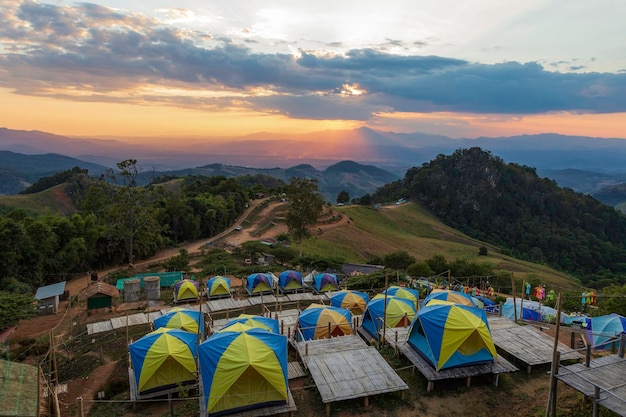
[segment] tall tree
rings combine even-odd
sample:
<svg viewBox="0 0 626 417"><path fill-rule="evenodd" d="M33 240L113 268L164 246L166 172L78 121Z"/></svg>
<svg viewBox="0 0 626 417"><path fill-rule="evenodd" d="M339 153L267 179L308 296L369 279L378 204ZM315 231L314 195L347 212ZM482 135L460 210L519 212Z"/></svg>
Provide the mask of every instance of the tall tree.
<svg viewBox="0 0 626 417"><path fill-rule="evenodd" d="M348 192L344 190L342 190L338 195L336 199L336 202L339 204L344 204L350 201L350 197Z"/></svg>
<svg viewBox="0 0 626 417"><path fill-rule="evenodd" d="M319 190L317 181L313 179L299 178L292 177L288 187L288 195L290 203L286 219L286 223L293 238L300 246L298 255L302 256L302 240L310 235L309 228L317 223L317 221L322 212L324 202L322 197L317 190Z"/></svg>

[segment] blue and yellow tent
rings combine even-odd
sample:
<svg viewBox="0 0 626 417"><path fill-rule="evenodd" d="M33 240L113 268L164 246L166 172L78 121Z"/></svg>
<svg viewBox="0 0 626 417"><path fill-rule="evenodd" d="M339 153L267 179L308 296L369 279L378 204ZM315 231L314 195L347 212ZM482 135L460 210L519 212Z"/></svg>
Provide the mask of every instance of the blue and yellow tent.
<svg viewBox="0 0 626 417"><path fill-rule="evenodd" d="M267 317L260 316L256 315L240 314L237 318L229 321L220 331L228 331L229 327L239 323L243 324L250 327L259 328L275 333L280 333L279 328L279 324L278 320Z"/></svg>
<svg viewBox="0 0 626 417"><path fill-rule="evenodd" d="M315 276L313 280L313 286L314 290L318 292L322 292L335 291L339 289L337 281L336 275L328 273L320 273Z"/></svg>
<svg viewBox="0 0 626 417"><path fill-rule="evenodd" d="M369 296L365 293L353 290L343 290L333 294L330 298L330 302L332 306L343 308L347 308L353 314L361 315L369 302Z"/></svg>
<svg viewBox="0 0 626 417"><path fill-rule="evenodd" d="M140 395L149 394L173 388L179 385L195 384L196 380L197 367L196 358L197 335L178 329L161 328L146 335L129 345L132 368L135 376L136 392Z"/></svg>
<svg viewBox="0 0 626 417"><path fill-rule="evenodd" d="M407 342L420 354L438 371L444 369L461 366L475 365L490 362L498 357L492 339L485 312L479 308L447 303L424 306L418 313L409 330Z"/></svg>
<svg viewBox="0 0 626 417"><path fill-rule="evenodd" d="M260 294L265 293L272 292L273 285L273 281L270 275L265 273L253 273L247 277L247 282L246 289L248 293L253 294Z"/></svg>
<svg viewBox="0 0 626 417"><path fill-rule="evenodd" d="M389 289L383 291L382 294L386 293L389 295L394 296L398 298L403 298L413 302L416 310L418 309L419 297L419 292L416 290L404 287L396 286L391 286L387 288Z"/></svg>
<svg viewBox="0 0 626 417"><path fill-rule="evenodd" d="M175 283L173 287L174 298L174 302L179 302L191 300L197 300L199 296L199 285L196 281L188 279L184 279L180 281Z"/></svg>
<svg viewBox="0 0 626 417"><path fill-rule="evenodd" d="M471 307L477 307L471 296L467 294L461 292L449 290L434 289L425 299L423 305L427 307L429 300L436 300L447 301L456 304L465 305Z"/></svg>
<svg viewBox="0 0 626 417"><path fill-rule="evenodd" d="M200 328L200 335L204 338L203 323L203 314L194 310L174 307L165 314L155 319L154 324L155 329L164 328L177 329L181 329L191 333L197 333Z"/></svg>
<svg viewBox="0 0 626 417"><path fill-rule="evenodd" d="M231 295L231 282L230 278L225 277L221 276L216 276L211 278L207 282L207 293L209 298L214 297L226 297Z"/></svg>
<svg viewBox="0 0 626 417"><path fill-rule="evenodd" d="M296 328L299 330L297 338L301 334L303 340L308 340L319 339L352 334L351 315L349 309L313 303L299 314Z"/></svg>
<svg viewBox="0 0 626 417"><path fill-rule="evenodd" d="M280 273L278 281L279 286L282 292L294 292L303 289L303 278L301 273L297 271L293 270L287 270Z"/></svg>
<svg viewBox="0 0 626 417"><path fill-rule="evenodd" d="M513 303L506 303L502 305L502 315L510 320L515 320L515 310L517 311L517 318L521 320L532 321L541 321L541 313L537 311L522 305L519 298L515 304L515 309Z"/></svg>
<svg viewBox="0 0 626 417"><path fill-rule="evenodd" d="M386 321L387 327L406 327L410 325L416 313L416 309L413 303L409 300L388 295L386 298ZM363 319L362 326L375 340L379 340L378 332L382 327L382 322L385 318L385 296L381 294L377 294L368 304L363 314Z"/></svg>
<svg viewBox="0 0 626 417"><path fill-rule="evenodd" d="M238 323L232 327L238 331L222 331L215 334L198 346L198 354L201 386L202 390L201 407L201 415L219 415L286 403L288 398L287 353L287 340L286 336Z"/></svg>

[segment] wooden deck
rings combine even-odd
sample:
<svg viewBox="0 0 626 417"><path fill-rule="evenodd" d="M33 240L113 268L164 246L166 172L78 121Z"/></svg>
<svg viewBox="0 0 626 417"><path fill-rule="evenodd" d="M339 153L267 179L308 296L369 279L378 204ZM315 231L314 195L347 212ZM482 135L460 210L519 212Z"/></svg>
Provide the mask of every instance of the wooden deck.
<svg viewBox="0 0 626 417"><path fill-rule="evenodd" d="M288 413L291 415L293 412L298 411L296 405L290 390L288 388L288 400L286 404L282 405L278 405L265 407L246 411L237 413L227 414L228 417L257 417L272 416L281 414L282 415ZM203 407L201 405L201 411L200 415L202 416ZM215 414L208 414L208 417Z"/></svg>
<svg viewBox="0 0 626 417"><path fill-rule="evenodd" d="M520 326L513 321L506 318L506 317L494 315L487 315L488 322L490 330L491 331L497 330L505 328L517 327Z"/></svg>
<svg viewBox="0 0 626 417"><path fill-rule="evenodd" d="M626 417L626 358L621 358L617 355L610 355L591 360L589 368L580 363L567 366L559 367L556 378L590 398L595 399L596 395L596 387L599 387L597 402L602 406L621 416Z"/></svg>
<svg viewBox="0 0 626 417"><path fill-rule="evenodd" d="M530 374L533 366L548 364L552 362L552 356L554 341L553 337L550 336L530 325L515 325L512 327L507 327L495 329L491 331L493 341L497 349L509 355L526 364L528 373ZM561 360L580 360L584 356L562 343L559 343L558 350L561 354Z"/></svg>
<svg viewBox="0 0 626 417"><path fill-rule="evenodd" d="M374 347L367 345L358 335L350 335L295 343L301 358L314 380L323 402L326 406L327 415L330 415L330 403L343 400L358 398L364 398L367 407L369 396L384 393L404 391L409 388L382 356Z"/></svg>
<svg viewBox="0 0 626 417"><path fill-rule="evenodd" d="M438 371L411 346L407 343L403 343L398 346L400 351L415 367L428 380L427 391L430 392L434 389L435 382L445 380L462 378L466 379L466 384L469 388L472 376L488 375L490 374L494 376L494 384L498 387L499 375L503 373L515 372L519 369L502 357L498 357L495 361L487 364L475 365L452 368Z"/></svg>
<svg viewBox="0 0 626 417"><path fill-rule="evenodd" d="M385 342L389 344L397 353L401 345L405 344L407 339L408 333L410 327L407 326L403 327L387 328L385 332ZM379 331L380 340L382 340L383 331Z"/></svg>
<svg viewBox="0 0 626 417"><path fill-rule="evenodd" d="M248 299L238 300L231 298L225 298L223 299L212 299L206 303L209 313L232 310L241 310L249 305Z"/></svg>

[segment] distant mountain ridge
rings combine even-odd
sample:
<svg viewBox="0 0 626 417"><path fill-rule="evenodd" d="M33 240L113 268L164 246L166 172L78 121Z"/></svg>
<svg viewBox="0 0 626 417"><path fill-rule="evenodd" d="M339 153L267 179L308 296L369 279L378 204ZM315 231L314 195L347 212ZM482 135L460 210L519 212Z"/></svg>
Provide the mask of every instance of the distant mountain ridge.
<svg viewBox="0 0 626 417"><path fill-rule="evenodd" d="M617 185L626 181L626 139L616 138L611 139L562 135L549 133L506 137L488 137L453 139L445 136L422 133L398 133L381 131L363 127L352 130L322 131L303 134L291 134L263 132L239 137L174 138L164 137L148 139L129 138L125 139L71 138L38 131L23 131L0 128L0 149L25 154L39 154L54 153L66 155L83 161L111 167L121 160L136 158L145 169L161 172L222 164L229 166L256 167L261 171L274 169L309 170L322 170L345 160L377 167L401 177L408 169L429 162L440 154L449 154L460 148L479 147L510 162L535 168L539 174L555 180L561 185L582 193L597 193L606 185Z"/></svg>

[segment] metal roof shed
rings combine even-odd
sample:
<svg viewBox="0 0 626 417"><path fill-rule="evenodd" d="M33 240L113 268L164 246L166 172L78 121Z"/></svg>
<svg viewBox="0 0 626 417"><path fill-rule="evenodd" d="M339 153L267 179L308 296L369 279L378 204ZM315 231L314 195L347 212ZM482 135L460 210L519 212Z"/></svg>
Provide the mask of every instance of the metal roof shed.
<svg viewBox="0 0 626 417"><path fill-rule="evenodd" d="M44 286L38 288L35 295L35 298L38 302L38 308L41 314L52 314L56 313L59 305L60 297L64 294L66 281L56 283Z"/></svg>

